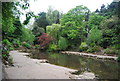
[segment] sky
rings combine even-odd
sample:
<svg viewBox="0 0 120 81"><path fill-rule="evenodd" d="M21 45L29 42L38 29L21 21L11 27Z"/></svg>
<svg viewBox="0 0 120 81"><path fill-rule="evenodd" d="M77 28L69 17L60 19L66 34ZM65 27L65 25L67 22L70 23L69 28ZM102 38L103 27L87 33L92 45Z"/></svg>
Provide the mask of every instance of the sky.
<svg viewBox="0 0 120 81"><path fill-rule="evenodd" d="M52 6L53 8L58 10L64 13L68 13L66 12L68 11L73 8L74 8L79 5L83 5L88 7L91 11L95 11L96 9L100 9L101 5L104 4L106 5L111 3L113 0L37 0L33 1L35 0L30 0L30 10L35 12L36 15L39 13L43 11L46 12L49 6Z"/></svg>

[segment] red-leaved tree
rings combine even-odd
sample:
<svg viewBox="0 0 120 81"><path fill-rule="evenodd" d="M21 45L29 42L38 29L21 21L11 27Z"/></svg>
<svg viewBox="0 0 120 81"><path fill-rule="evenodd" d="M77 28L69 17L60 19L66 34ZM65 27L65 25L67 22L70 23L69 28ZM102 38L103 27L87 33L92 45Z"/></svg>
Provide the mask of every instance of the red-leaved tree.
<svg viewBox="0 0 120 81"><path fill-rule="evenodd" d="M38 39L40 43L41 48L43 48L49 45L52 39L47 33L43 33L42 35L38 37Z"/></svg>

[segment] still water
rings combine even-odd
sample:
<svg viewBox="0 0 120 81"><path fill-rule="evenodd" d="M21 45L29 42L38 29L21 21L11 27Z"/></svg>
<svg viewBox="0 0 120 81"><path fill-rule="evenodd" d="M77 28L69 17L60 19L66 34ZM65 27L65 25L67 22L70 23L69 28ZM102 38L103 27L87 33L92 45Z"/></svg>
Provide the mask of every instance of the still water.
<svg viewBox="0 0 120 81"><path fill-rule="evenodd" d="M99 79L118 79L120 74L119 73L120 69L119 71L120 68L118 63L116 62L105 61L93 59L91 58L84 57L77 55L59 54L61 53L40 53L40 51L38 50L32 50L30 56L31 58L38 59L46 59L50 62L49 63L65 67L68 67L69 68L78 70L78 72L73 73L76 74L80 74L82 72L87 71L92 72L96 75L97 75Z"/></svg>

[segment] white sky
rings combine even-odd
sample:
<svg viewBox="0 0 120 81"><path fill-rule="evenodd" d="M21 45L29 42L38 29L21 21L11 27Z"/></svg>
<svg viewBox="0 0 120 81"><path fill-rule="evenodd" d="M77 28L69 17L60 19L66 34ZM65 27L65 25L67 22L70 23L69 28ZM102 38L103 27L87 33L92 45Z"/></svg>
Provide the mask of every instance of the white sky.
<svg viewBox="0 0 120 81"><path fill-rule="evenodd" d="M96 9L100 9L101 5L104 4L106 5L111 3L113 0L37 0L33 1L35 0L30 0L30 7L31 11L34 11L36 15L40 12L45 11L46 12L49 6L55 7L53 8L56 9L60 11L64 11L62 12L65 13L71 9L74 8L79 5L83 5L88 7L91 11L95 11Z"/></svg>

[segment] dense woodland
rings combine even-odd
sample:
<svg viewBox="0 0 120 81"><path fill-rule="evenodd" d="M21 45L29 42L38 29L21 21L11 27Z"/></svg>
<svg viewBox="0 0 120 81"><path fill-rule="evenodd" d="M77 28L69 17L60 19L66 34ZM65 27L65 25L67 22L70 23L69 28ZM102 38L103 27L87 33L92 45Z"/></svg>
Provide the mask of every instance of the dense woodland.
<svg viewBox="0 0 120 81"><path fill-rule="evenodd" d="M29 1L20 0L22 1L20 2L2 2L2 13L0 13L1 16L2 14L2 41L3 47L2 52L3 60L10 60L9 51L14 49L23 47L26 49L36 49L43 50L49 52L56 52L66 50L83 52L99 54L110 54L118 56L120 55L120 19L119 21L120 15L120 7L120 2L113 2L105 7L104 3L99 10L98 8L95 12L92 12L86 7L82 5L77 6L74 8L70 9L67 13L63 13L57 10L56 10L50 6L47 12L40 12L36 17L33 12L29 11ZM31 28L25 26L27 26L33 16L35 20ZM26 20L22 23L21 24L20 18L21 14L26 16ZM26 13L21 12L26 10Z"/></svg>

